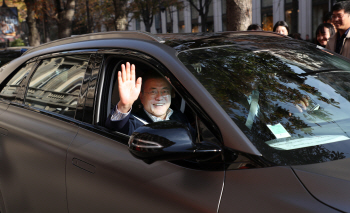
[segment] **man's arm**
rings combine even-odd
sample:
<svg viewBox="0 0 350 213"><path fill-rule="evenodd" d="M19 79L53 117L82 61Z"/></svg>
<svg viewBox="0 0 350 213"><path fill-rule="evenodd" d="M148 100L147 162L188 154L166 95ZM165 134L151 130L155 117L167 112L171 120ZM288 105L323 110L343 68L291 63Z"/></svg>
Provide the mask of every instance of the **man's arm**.
<svg viewBox="0 0 350 213"><path fill-rule="evenodd" d="M135 65L131 65L127 61L126 65L122 64L122 71L118 71L118 87L120 100L115 108L111 113L108 118L105 125L106 127L116 131L121 131L128 127L129 125L130 112L133 104L137 99L140 93L141 89L142 79L138 78L135 82L136 77L135 76Z"/></svg>
<svg viewBox="0 0 350 213"><path fill-rule="evenodd" d="M118 104L118 110L123 113L127 113L131 108L133 104L137 99L139 96L141 89L142 80L140 76L135 82L136 77L135 76L135 65L131 65L131 67L129 62L127 62L126 65L122 64L122 71L118 71L118 87L120 100Z"/></svg>

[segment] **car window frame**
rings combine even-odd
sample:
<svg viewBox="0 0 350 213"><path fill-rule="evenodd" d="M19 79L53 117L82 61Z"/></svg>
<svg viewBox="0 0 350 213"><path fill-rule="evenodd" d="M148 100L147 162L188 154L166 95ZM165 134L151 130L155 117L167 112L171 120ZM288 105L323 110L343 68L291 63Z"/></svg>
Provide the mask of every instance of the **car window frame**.
<svg viewBox="0 0 350 213"><path fill-rule="evenodd" d="M52 53L33 58L28 60L23 64L34 63L34 65L29 73L26 78L20 85L23 89L16 96L15 101L9 104L26 109L34 112L43 114L52 117L65 121L80 124L83 118L81 115L81 117L77 116L78 113L83 116L84 112L84 106L87 92L85 90L89 87L88 83L91 75L88 72L89 68L92 67L91 63L92 59L96 54L96 50L87 49L89 50L76 50L61 52ZM78 103L75 112L75 116L71 117L53 112L48 111L29 106L25 103L25 99L28 89L30 81L41 62L45 59L65 56L74 55L78 54L89 54L90 56L88 62L88 67L86 71L85 69L84 77L81 88L80 93L78 97ZM18 72L22 66L19 67L16 72ZM83 87L86 88L84 91Z"/></svg>
<svg viewBox="0 0 350 213"><path fill-rule="evenodd" d="M25 90L26 85L28 81L28 79L34 69L35 70L37 67L38 63L37 61L29 60L21 65L17 68L8 76L6 78L2 83L0 92L1 91L4 90L8 82L11 81L16 74L25 67L29 65L28 71L24 78L19 85L20 88L18 92L14 97L14 100L11 101L3 98L0 98L0 102L2 103L20 105L22 104L21 97L22 97L24 93L23 90Z"/></svg>
<svg viewBox="0 0 350 213"><path fill-rule="evenodd" d="M118 141L124 141L121 143L127 144L128 140L130 136L126 135L122 133L110 130L100 125L96 122L96 118L97 114L101 112L98 105L102 103L99 103L101 96L101 86L103 79L103 74L106 70L106 62L107 56L111 56L118 57L122 60L129 58L134 61L140 61L140 63L144 63L154 68L163 75L168 77L172 83L175 91L178 95L184 99L188 108L196 114L195 119L197 129L199 128L197 118L212 132L212 134L216 137L220 144L218 145L223 145L223 140L219 129L213 121L207 114L199 105L180 82L176 78L162 63L150 56L145 53L133 50L127 49L102 49L97 51L96 58L99 58L99 60L96 64L100 64L98 72L95 72L93 78L99 78L94 91L89 94L94 94L93 103L89 103L89 106L85 105L85 107L89 107L93 108L93 113L84 114L84 119L86 115L87 116L93 116L93 118L89 118L81 123L82 127L88 129L97 133ZM97 71L97 67L95 67L95 71ZM85 122L86 120L91 122ZM196 137L197 139L198 135L197 133Z"/></svg>

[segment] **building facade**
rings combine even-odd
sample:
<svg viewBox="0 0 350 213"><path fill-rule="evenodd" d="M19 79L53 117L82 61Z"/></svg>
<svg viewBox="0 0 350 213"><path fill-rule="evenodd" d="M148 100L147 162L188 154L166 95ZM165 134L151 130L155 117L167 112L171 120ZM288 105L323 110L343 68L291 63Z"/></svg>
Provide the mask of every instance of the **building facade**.
<svg viewBox="0 0 350 213"><path fill-rule="evenodd" d="M308 37L311 39L315 37L315 33L317 26L323 22L323 18L330 10L335 0L252 0L252 23L261 25L264 30L272 32L274 23L278 21L286 21L290 28L290 33L300 33L302 38L304 39ZM180 9L174 8L167 8L165 11L155 15L153 24L151 30L152 33L178 33L201 32L201 28L200 27L201 21L197 11L185 0L184 0L183 5ZM208 24L207 31L214 32L226 31L226 0L212 0L208 15ZM145 27L142 21L133 19L129 26L129 30L145 30Z"/></svg>

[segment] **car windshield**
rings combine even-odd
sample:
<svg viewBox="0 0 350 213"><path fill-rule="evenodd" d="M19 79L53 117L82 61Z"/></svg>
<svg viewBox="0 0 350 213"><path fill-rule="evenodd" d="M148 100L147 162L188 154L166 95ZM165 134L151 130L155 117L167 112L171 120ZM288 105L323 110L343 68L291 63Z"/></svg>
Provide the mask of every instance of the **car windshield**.
<svg viewBox="0 0 350 213"><path fill-rule="evenodd" d="M350 157L350 63L345 59L327 52L313 45L302 45L307 43L295 42L295 45L272 45L267 49L268 44L253 46L249 43L244 46L238 43L235 44L192 49L179 52L178 57L184 64L209 92L258 149L265 158L279 165L301 165L336 160Z"/></svg>

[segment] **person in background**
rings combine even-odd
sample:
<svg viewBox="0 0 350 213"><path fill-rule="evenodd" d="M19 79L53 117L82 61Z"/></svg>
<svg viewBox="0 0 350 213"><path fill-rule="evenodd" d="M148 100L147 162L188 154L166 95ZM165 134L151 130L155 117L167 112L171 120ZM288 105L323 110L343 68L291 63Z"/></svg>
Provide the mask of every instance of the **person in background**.
<svg viewBox="0 0 350 213"><path fill-rule="evenodd" d="M289 35L289 37L299 40L304 40L301 38L301 34L299 33L293 33Z"/></svg>
<svg viewBox="0 0 350 213"><path fill-rule="evenodd" d="M306 34L305 38L305 42L306 41L310 42L310 39L309 34Z"/></svg>
<svg viewBox="0 0 350 213"><path fill-rule="evenodd" d="M323 23L327 23L332 24L333 27L336 34L337 31L334 24L333 25L332 18L332 12L328 12L328 13L324 15L323 19Z"/></svg>
<svg viewBox="0 0 350 213"><path fill-rule="evenodd" d="M329 12L325 14L323 18L323 23L332 23L332 12Z"/></svg>
<svg viewBox="0 0 350 213"><path fill-rule="evenodd" d="M323 47L326 47L328 41L330 37L331 37L335 34L335 30L332 24L328 23L322 23L324 24L320 24L316 30L316 44Z"/></svg>
<svg viewBox="0 0 350 213"><path fill-rule="evenodd" d="M350 3L347 1L343 1L337 3L333 5L332 10L332 21L337 31L329 40L327 43L326 48L337 53L342 55L345 57L350 58L350 36L349 32L350 28Z"/></svg>
<svg viewBox="0 0 350 213"><path fill-rule="evenodd" d="M273 30L275 32L288 36L289 32L289 28L288 24L284 21L279 21L275 23Z"/></svg>
<svg viewBox="0 0 350 213"><path fill-rule="evenodd" d="M260 25L256 24L252 24L248 26L247 30L250 31L262 31L262 29Z"/></svg>

